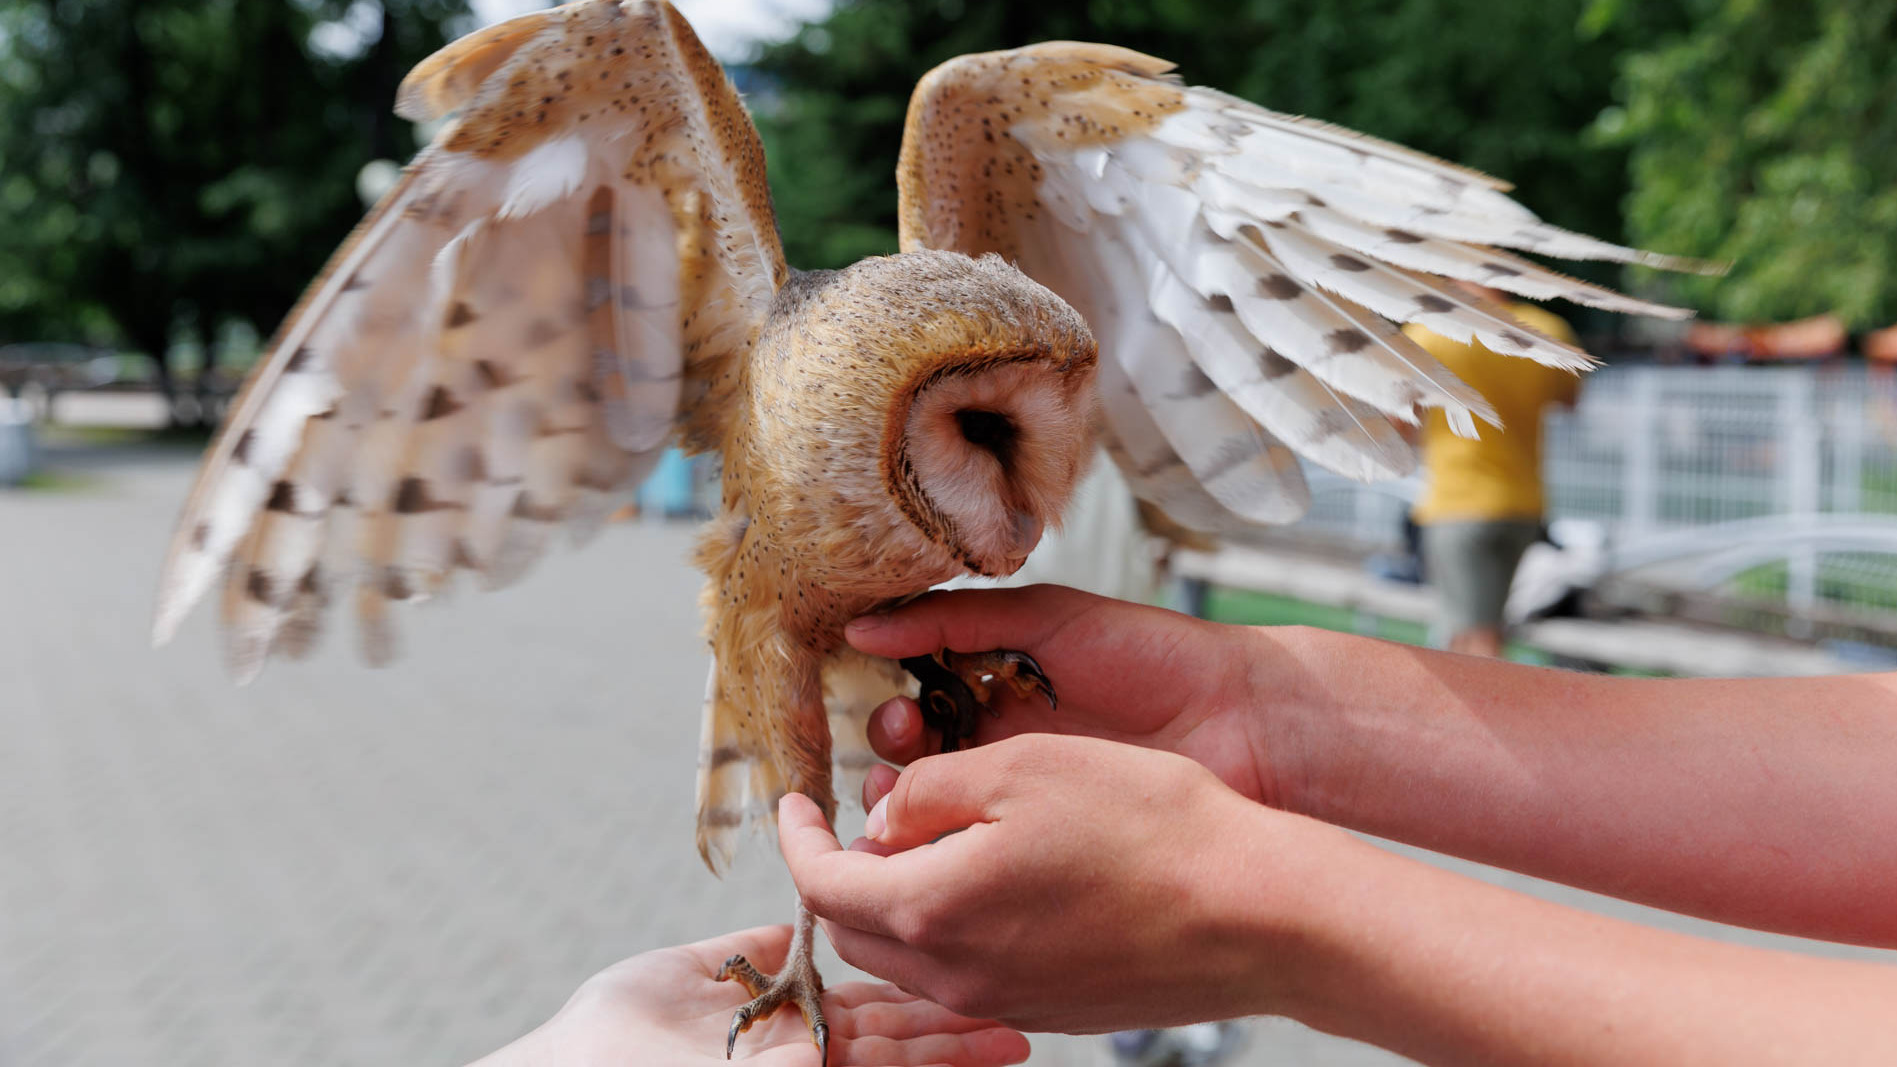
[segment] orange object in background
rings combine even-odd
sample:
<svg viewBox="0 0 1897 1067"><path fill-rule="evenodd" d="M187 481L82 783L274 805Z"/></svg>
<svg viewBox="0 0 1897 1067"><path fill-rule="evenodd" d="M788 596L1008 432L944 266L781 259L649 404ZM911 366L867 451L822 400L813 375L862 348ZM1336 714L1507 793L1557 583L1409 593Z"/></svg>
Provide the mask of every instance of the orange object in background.
<svg viewBox="0 0 1897 1067"><path fill-rule="evenodd" d="M1862 340L1862 352L1867 360L1884 363L1897 364L1897 325L1866 333Z"/></svg>
<svg viewBox="0 0 1897 1067"><path fill-rule="evenodd" d="M1757 362L1817 359L1844 354L1848 340L1848 334L1842 321L1829 313L1791 322L1749 325L1696 322L1688 329L1684 344L1697 356L1706 361L1738 360ZM1890 342L1897 347L1897 337Z"/></svg>

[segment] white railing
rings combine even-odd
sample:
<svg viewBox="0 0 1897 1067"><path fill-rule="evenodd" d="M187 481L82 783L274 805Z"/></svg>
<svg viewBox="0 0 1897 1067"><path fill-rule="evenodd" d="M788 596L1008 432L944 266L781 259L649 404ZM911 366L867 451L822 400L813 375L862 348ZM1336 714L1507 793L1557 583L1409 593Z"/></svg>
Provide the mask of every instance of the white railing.
<svg viewBox="0 0 1897 1067"><path fill-rule="evenodd" d="M1781 599L1796 614L1828 605L1883 613L1897 611L1897 539L1887 547L1855 541L1848 552L1818 531L1825 523L1802 516L1897 515L1897 373L1854 367L1608 367L1589 376L1576 410L1547 416L1545 466L1551 516L1596 520L1606 527L1612 543L1630 551L1659 539L1691 545L1693 529L1704 530L1707 552L1729 551L1735 538L1763 527L1747 521L1774 516L1775 558L1723 579L1728 590L1753 599ZM1418 487L1414 481L1364 487L1322 476L1313 479L1313 513L1294 530L1380 549L1395 542L1406 502ZM1807 539L1797 533L1804 524L1815 532Z"/></svg>

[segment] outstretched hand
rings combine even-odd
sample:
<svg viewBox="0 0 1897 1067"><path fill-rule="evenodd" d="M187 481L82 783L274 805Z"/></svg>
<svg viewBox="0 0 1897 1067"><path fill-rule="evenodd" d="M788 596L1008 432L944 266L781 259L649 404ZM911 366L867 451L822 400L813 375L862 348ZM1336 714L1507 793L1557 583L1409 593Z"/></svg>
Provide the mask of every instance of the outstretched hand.
<svg viewBox="0 0 1897 1067"><path fill-rule="evenodd" d="M1291 937L1255 937L1234 925L1231 916L1268 908L1281 918L1300 915L1301 858L1329 828L1253 804L1224 786L1204 768L1176 755L1093 739L1042 735L1016 737L966 751L927 757L910 766L869 819L866 838L844 851L816 806L800 794L786 795L779 808L779 845L801 895L844 960L959 1011L990 1015L1026 1029L1088 1032L1206 1020L1279 1009L1285 1002Z"/></svg>
<svg viewBox="0 0 1897 1067"><path fill-rule="evenodd" d="M735 1009L749 997L739 984L713 978L728 956L741 953L765 970L775 970L785 960L791 932L787 925L752 929L688 945L652 951L616 964L588 980L553 1019L511 1045L478 1062L474 1067L603 1067L637 1063L724 1065L726 1036ZM853 982L826 989L823 1003L831 1028L830 1067L921 1067L993 1067L1024 1062L1030 1049L1024 1036L1008 1028L962 1016L884 984ZM738 1059L764 1067L817 1067L819 1058L800 1013L786 1009L750 1028L739 1045Z"/></svg>
<svg viewBox="0 0 1897 1067"><path fill-rule="evenodd" d="M1010 648L1031 655L1052 682L1060 699L1055 710L1037 697L1023 699L1004 686L994 686L996 716L981 719L973 742L978 745L1025 733L1078 734L1176 752L1207 766L1231 787L1254 799L1266 799L1257 719L1250 690L1258 649L1240 645L1235 630L1165 610L1100 597L1057 586L930 593L889 613L855 619L845 630L849 644L868 654L895 659L949 649L968 652ZM940 736L925 728L915 700L899 696L877 709L869 722L869 739L878 756L905 765L941 750ZM864 805L871 807L896 779L892 769L876 768L865 781Z"/></svg>

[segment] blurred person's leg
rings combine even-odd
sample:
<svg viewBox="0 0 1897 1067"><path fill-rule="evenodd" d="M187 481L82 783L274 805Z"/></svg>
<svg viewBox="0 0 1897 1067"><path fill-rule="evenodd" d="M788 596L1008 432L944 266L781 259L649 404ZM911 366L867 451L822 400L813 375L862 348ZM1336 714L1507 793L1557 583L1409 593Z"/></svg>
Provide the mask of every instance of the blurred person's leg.
<svg viewBox="0 0 1897 1067"><path fill-rule="evenodd" d="M1504 636L1503 611L1513 574L1526 548L1538 538L1539 522L1526 519L1433 523L1424 527L1422 537L1426 572L1439 595L1438 641L1452 651L1495 658L1502 654Z"/></svg>

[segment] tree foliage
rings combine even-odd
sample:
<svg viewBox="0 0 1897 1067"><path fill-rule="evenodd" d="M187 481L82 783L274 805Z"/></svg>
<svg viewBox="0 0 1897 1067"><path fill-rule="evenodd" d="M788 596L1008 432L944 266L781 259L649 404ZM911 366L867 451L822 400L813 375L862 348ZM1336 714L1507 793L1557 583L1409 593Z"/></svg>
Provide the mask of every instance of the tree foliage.
<svg viewBox="0 0 1897 1067"><path fill-rule="evenodd" d="M1627 207L1632 236L1650 246L1734 261L1729 278L1691 281L1690 295L1719 316L1740 320L1785 319L1833 311L1855 328L1885 324L1897 316L1897 60L1897 0L1697 0L1692 31L1629 58L1625 70L1625 107L1604 114L1597 128L1603 140L1630 149L1635 188ZM1620 17L1620 4L1602 2L1602 19Z"/></svg>
<svg viewBox="0 0 1897 1067"><path fill-rule="evenodd" d="M389 114L395 88L407 68L468 25L463 0L0 0L0 340L55 339L126 345L162 358L180 333L208 339L231 321L269 332L362 211L354 186L358 170L372 157L407 158L416 147L410 127Z"/></svg>
<svg viewBox="0 0 1897 1067"><path fill-rule="evenodd" d="M1627 191L1625 149L1588 144L1581 134L1610 103L1617 56L1635 44L1684 26L1683 0L1643 1L1618 17L1585 24L1586 0L1005 0L845 0L831 16L788 43L765 49L754 66L781 88L759 110L787 252L800 267L832 266L895 247L894 165L908 96L921 72L955 55L1061 38L1117 43L1175 61L1186 80L1226 89L1275 109L1318 116L1486 170L1517 183L1524 201L1553 222L1612 237L1621 233L1619 203Z"/></svg>
<svg viewBox="0 0 1897 1067"><path fill-rule="evenodd" d="M1174 60L1187 80L1224 88L1278 110L1315 115L1486 170L1517 183L1522 201L1556 223L1661 249L1736 260L1731 278L1691 282L1687 295L1723 317L1775 319L1833 310L1862 327L1897 315L1897 0L842 0L830 17L762 53L750 73L788 252L799 267L835 266L896 247L894 167L908 96L921 72L958 54L1060 38L1110 41ZM162 356L179 335L209 341L231 322L268 332L361 212L354 179L370 158L405 159L416 146L411 129L389 113L395 85L411 64L469 25L465 0L0 0L0 341L55 340L120 345Z"/></svg>

